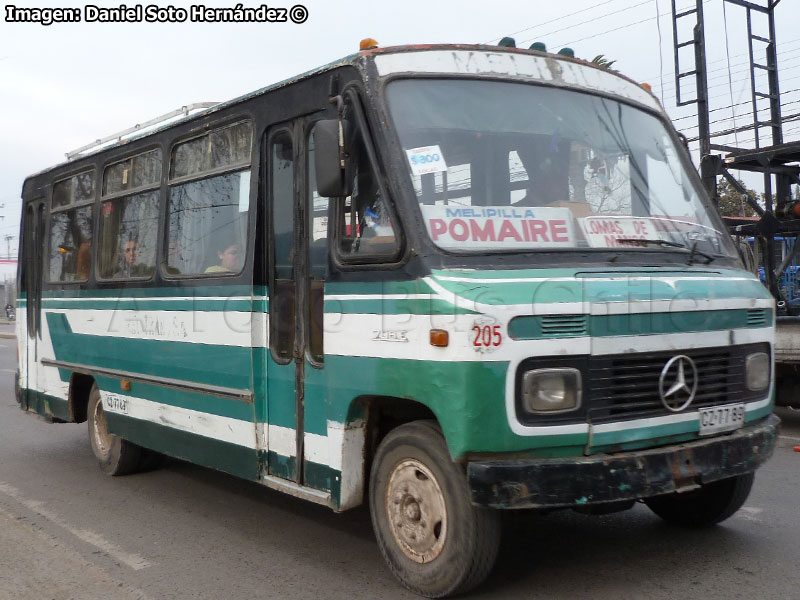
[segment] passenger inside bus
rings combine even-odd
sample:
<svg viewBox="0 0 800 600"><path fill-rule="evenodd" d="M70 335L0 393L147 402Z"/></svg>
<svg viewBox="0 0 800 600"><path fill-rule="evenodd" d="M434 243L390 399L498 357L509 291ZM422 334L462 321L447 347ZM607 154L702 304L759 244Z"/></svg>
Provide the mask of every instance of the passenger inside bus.
<svg viewBox="0 0 800 600"><path fill-rule="evenodd" d="M149 277L155 268L139 261L140 251L138 240L130 239L123 244L122 251L121 266L114 277Z"/></svg>
<svg viewBox="0 0 800 600"><path fill-rule="evenodd" d="M241 271L241 246L237 243L220 246L217 252L219 260L219 264L210 266L206 268L205 273L222 273L231 272L233 273Z"/></svg>

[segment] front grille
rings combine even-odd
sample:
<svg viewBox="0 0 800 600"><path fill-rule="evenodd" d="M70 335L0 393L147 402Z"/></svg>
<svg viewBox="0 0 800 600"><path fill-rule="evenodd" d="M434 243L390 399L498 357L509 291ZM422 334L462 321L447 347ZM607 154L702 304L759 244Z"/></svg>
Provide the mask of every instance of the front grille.
<svg viewBox="0 0 800 600"><path fill-rule="evenodd" d="M747 327L757 327L761 326L766 325L766 316L767 312L766 309L749 309L747 313Z"/></svg>
<svg viewBox="0 0 800 600"><path fill-rule="evenodd" d="M556 337L583 336L587 334L587 315L546 315L541 317L541 328L543 337Z"/></svg>
<svg viewBox="0 0 800 600"><path fill-rule="evenodd" d="M765 397L765 392L750 392L745 385L745 357L754 352L769 352L769 344L742 345L694 350L551 359L529 359L522 362L517 374L518 382L528 369L557 366L570 366L581 369L583 380L583 400L581 408L573 413L549 416L528 414L521 410L519 384L517 388L517 413L522 422L531 424L587 422L600 423L673 414L664 407L659 396L659 379L663 368L670 359L680 354L690 357L697 367L698 381L696 395L687 411L703 407L751 401Z"/></svg>
<svg viewBox="0 0 800 600"><path fill-rule="evenodd" d="M674 355L683 354L694 360L698 374L698 384L695 397L690 407L695 408L741 402L753 398L754 394L745 388L745 358L747 353L741 351L741 347L726 347L680 352L667 352L601 357L594 357L590 362L586 388L589 416L592 422L652 416L668 413L660 400L659 391L659 377L664 366ZM762 392L754 395L763 396Z"/></svg>

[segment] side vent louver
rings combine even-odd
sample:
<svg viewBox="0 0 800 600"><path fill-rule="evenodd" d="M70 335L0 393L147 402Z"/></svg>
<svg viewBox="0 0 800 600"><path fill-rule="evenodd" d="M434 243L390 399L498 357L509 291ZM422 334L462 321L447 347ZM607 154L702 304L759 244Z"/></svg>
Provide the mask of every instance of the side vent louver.
<svg viewBox="0 0 800 600"><path fill-rule="evenodd" d="M544 337L582 336L587 335L587 315L547 315L541 317L541 329Z"/></svg>
<svg viewBox="0 0 800 600"><path fill-rule="evenodd" d="M747 324L750 327L755 327L762 326L766 325L766 309L748 309Z"/></svg>

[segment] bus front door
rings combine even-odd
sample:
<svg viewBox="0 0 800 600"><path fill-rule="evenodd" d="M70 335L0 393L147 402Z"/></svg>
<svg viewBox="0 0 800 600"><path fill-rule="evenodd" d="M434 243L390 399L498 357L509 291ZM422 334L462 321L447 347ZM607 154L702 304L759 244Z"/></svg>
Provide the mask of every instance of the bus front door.
<svg viewBox="0 0 800 600"><path fill-rule="evenodd" d="M268 471L270 475L298 482L302 481L302 461L296 457L302 457L303 427L303 336L297 334L298 322L298 278L297 254L294 250L299 242L296 214L299 210L296 166L297 148L293 127L287 125L274 128L268 133L266 148L268 247L269 263L268 284L269 316L269 349L266 360L267 390L267 419Z"/></svg>
<svg viewBox="0 0 800 600"><path fill-rule="evenodd" d="M38 375L38 354L41 337L41 283L43 276L43 253L45 233L45 199L37 199L28 203L25 209L23 225L23 255L22 274L20 281L20 291L25 293L25 332L19 331L18 350L23 361L20 367L20 400L22 408L42 413L43 406L38 405L44 401L37 392L39 388ZM22 313L18 310L17 320L22 318Z"/></svg>

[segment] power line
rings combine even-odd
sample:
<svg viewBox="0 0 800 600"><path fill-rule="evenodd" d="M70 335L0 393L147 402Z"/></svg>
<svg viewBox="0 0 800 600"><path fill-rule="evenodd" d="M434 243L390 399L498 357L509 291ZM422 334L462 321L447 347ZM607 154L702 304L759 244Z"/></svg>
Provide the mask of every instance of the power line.
<svg viewBox="0 0 800 600"><path fill-rule="evenodd" d="M778 53L781 49L788 50L785 46L796 42L800 43L800 38L793 38L784 42L775 49ZM725 61L725 58L721 58L707 63L707 65L711 65ZM732 58L737 58L745 56L749 56L749 52L732 55ZM709 73L723 70L727 67L721 67L719 68L707 71ZM732 66L737 66L750 63L748 60L734 65ZM668 72L664 75L674 75L674 72ZM651 75L650 78L655 77L655 75ZM778 56L779 60L781 57L779 54Z"/></svg>
<svg viewBox="0 0 800 600"><path fill-rule="evenodd" d="M602 19L631 10L652 2L654 0L645 0L634 5L626 7L591 19L563 27L545 34L537 35L536 38L544 38L554 34L590 23L594 23L598 20ZM531 41L535 38L531 38L520 42L524 44Z"/></svg>
<svg viewBox="0 0 800 600"><path fill-rule="evenodd" d="M751 101L746 101L735 105L722 107L709 111L709 113L732 108L732 106L738 106L746 104L751 104ZM800 91L800 87L780 93L782 97L788 96L790 94ZM795 100L787 102L781 102L781 108L798 103L800 100ZM690 125L679 131L684 132L697 127L696 125ZM755 111L749 111L746 113L741 113L736 116L743 116L752 115ZM711 121L714 123L723 122L732 119L728 118ZM674 121L698 116L696 114L685 117L681 117L680 119L671 119ZM800 78L800 76L793 78L794 79Z"/></svg>
<svg viewBox="0 0 800 600"><path fill-rule="evenodd" d="M568 18L594 9L607 4L617 1L618 0L606 0L591 6L545 22L537 24L509 34L511 36L517 35L524 32ZM485 43L490 45L490 41Z"/></svg>
<svg viewBox="0 0 800 600"><path fill-rule="evenodd" d="M662 36L660 22L659 7L658 0L655 0L656 15L656 20L658 35L659 64L659 83L662 106L665 105L663 83L663 71Z"/></svg>
<svg viewBox="0 0 800 600"><path fill-rule="evenodd" d="M576 43L601 36L647 22L662 17L660 16L671 15L671 11L657 15L657 17L650 17L624 25L608 30L594 34L578 39L567 42L553 45L556 46L570 46ZM713 0L703 0L703 4L707 4ZM635 5L633 8L640 5Z"/></svg>
<svg viewBox="0 0 800 600"><path fill-rule="evenodd" d="M794 71L800 67L800 63L796 64L781 70L784 75L787 73ZM726 81L722 81L724 82L714 84L709 86L708 89L714 89L725 86L729 83ZM745 70L739 71L732 73L734 75L740 75L748 72L749 68ZM670 99L677 96L673 94L666 97ZM720 77L716 79L722 79ZM723 77L727 78L726 76Z"/></svg>
<svg viewBox="0 0 800 600"><path fill-rule="evenodd" d="M730 109L736 106L750 105L752 100L746 101L710 110L709 113L718 112L718 111ZM671 119L672 123L691 118L697 118L697 113L685 116ZM780 93L782 97L788 96L790 94L800 91L800 87ZM781 103L781 108L800 102L800 100L795 100ZM737 117L746 116L753 114L753 111L747 111L749 112L737 114ZM713 123L721 122L732 119L729 118L724 118L710 122ZM689 125L685 130L696 128L696 125Z"/></svg>
<svg viewBox="0 0 800 600"><path fill-rule="evenodd" d="M749 61L742 62L731 65L730 71L727 67L725 67L707 72L711 73L719 71L725 71L721 75L713 77L708 80L711 82L727 78L729 74L738 75L738 74L749 73ZM800 54L800 48L795 48L790 52L786 53L783 58L793 57L798 54ZM675 90L676 88L675 83L669 83L664 87L666 91ZM796 68L796 65L779 69L783 72ZM735 71L732 71L733 68L743 66L747 65L747 68Z"/></svg>

